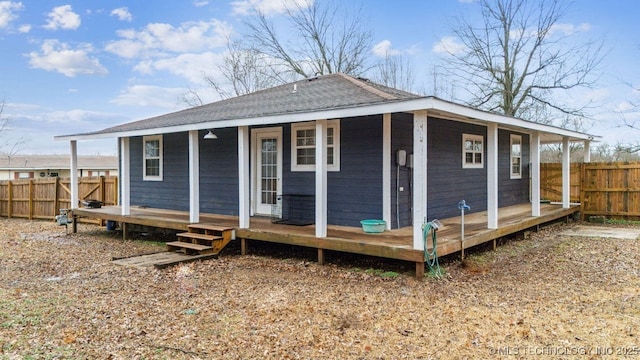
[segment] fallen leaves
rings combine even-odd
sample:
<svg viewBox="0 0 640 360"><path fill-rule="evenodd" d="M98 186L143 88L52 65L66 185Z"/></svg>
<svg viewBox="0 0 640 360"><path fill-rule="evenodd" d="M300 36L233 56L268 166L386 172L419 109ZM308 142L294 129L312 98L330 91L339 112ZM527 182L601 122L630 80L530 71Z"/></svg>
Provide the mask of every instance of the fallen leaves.
<svg viewBox="0 0 640 360"><path fill-rule="evenodd" d="M443 259L447 278L415 280L409 271L367 258L320 266L296 255L299 249L278 250L277 258L269 257L269 244L265 244L259 256L242 256L234 243L219 259L175 266L164 270L132 268L114 265L110 258L164 249L159 244L121 240L120 236L90 225L81 225L79 234L67 235L53 223L0 218L0 349L0 358L99 358L245 359L254 358L280 359L317 358L362 359L493 358L499 349L537 349L546 346L635 346L640 326L640 282L638 278L639 242L561 237L554 228L531 234L529 239L500 245L497 251L477 252L462 263L454 259ZM399 276L382 276L393 272Z"/></svg>

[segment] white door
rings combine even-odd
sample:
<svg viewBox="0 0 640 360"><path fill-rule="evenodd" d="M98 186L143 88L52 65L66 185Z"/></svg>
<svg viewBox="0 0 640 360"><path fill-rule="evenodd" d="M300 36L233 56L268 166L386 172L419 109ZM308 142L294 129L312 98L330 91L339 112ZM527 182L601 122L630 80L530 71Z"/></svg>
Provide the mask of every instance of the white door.
<svg viewBox="0 0 640 360"><path fill-rule="evenodd" d="M282 191L282 186L281 182L282 174L282 128L253 129L254 140L253 145L254 149L253 154L254 183L253 187L254 193L255 214L260 215L280 216L280 210L278 204L278 196Z"/></svg>

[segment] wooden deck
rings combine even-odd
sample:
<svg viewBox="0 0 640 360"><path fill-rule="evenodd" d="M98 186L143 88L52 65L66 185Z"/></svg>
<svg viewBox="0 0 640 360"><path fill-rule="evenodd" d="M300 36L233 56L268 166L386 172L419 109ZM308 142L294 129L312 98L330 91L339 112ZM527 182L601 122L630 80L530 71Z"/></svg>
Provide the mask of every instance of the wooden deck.
<svg viewBox="0 0 640 360"><path fill-rule="evenodd" d="M235 238L242 240L242 252L246 254L248 240L255 240L309 247L318 249L318 262L324 263L324 250L332 250L415 262L417 271L424 266L423 252L412 248L412 227L396 229L379 234L366 234L358 227L328 226L326 238L316 238L314 225L302 226L285 225L272 223L269 218L253 217L249 229L238 229L238 217L207 214L201 214L200 222L235 228ZM560 219L567 218L581 209L578 205L566 209L554 204L541 204L541 217L532 217L530 205L524 204L499 209L499 228L492 230L486 229L487 215L485 211L465 215L465 240L461 241L461 218L457 217L439 220L444 225L437 233L437 255L442 256L459 252L464 256L464 250L477 245L499 239L514 234ZM74 216L94 218L119 222L123 227L123 237L127 232L127 223L181 231L186 231L189 224L187 212L135 207L131 207L131 214L127 216L120 215L120 206L109 206L95 209L86 208L74 209Z"/></svg>

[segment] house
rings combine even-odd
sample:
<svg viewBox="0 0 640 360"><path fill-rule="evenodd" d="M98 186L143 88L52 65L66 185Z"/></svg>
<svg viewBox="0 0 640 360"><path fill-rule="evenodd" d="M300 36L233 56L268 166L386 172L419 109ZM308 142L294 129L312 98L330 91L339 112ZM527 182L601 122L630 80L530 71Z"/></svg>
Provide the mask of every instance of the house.
<svg viewBox="0 0 640 360"><path fill-rule="evenodd" d="M578 132L483 111L430 96L420 96L342 74L333 74L298 81L230 99L88 133L59 136L55 140L70 141L72 164L78 164L77 141L118 137L120 159L121 193L118 221L133 221L132 208L141 207L188 212L189 223L199 223L203 214L217 214L235 218L237 233L263 240L276 241L286 238L246 232L262 217L282 219L296 212L295 220L313 223L313 238L309 243L291 242L316 247L330 249L337 236L328 236L327 229L336 226L358 228L362 219L383 219L387 230L408 229L408 248L417 253L402 259L415 259L418 270L425 245L421 227L426 220L449 218L460 215L459 202L464 199L471 207L469 212L485 212L484 229L499 229L499 209L519 204L525 204L531 217L540 217L540 145L546 143L563 144L564 184L562 208L569 209L569 143L582 142L587 149L594 136ZM349 244L338 248L356 252L357 244ZM72 203L77 204L77 191L72 183ZM384 253L393 256L402 251L398 248Z"/></svg>
<svg viewBox="0 0 640 360"><path fill-rule="evenodd" d="M68 155L0 155L0 180L33 179L51 177L70 177L70 161ZM117 175L118 171L118 156L77 156L77 176L84 177Z"/></svg>

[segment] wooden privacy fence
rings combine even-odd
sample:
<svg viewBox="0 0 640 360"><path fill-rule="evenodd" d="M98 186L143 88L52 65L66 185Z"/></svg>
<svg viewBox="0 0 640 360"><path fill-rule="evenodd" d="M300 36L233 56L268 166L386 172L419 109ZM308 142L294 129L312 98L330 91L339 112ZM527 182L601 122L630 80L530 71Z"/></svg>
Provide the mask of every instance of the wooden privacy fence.
<svg viewBox="0 0 640 360"><path fill-rule="evenodd" d="M581 203L581 212L583 219L593 216L601 216L634 220L640 218L640 162L620 162L616 163L579 163L571 165L571 188L570 195L571 201ZM541 195L543 199L554 201L561 201L562 179L561 164L541 164Z"/></svg>
<svg viewBox="0 0 640 360"><path fill-rule="evenodd" d="M9 217L16 217L32 219L54 219L61 209L67 209L71 207L70 200L70 178L57 178L9 180L0 182L0 216ZM105 205L116 205L118 201L117 197L118 191L118 177L101 177L81 177L78 181L78 188L79 200L99 200Z"/></svg>

